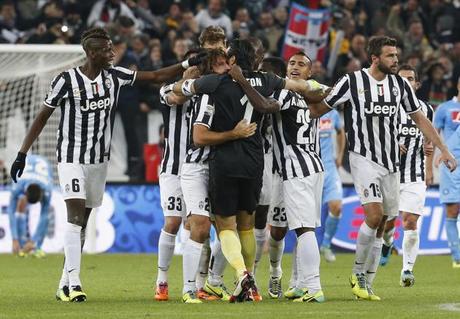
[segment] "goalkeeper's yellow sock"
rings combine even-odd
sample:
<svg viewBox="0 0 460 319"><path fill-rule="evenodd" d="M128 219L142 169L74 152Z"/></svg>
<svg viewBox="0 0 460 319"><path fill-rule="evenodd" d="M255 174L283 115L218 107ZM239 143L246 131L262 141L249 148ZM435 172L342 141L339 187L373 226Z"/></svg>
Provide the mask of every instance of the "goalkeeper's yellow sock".
<svg viewBox="0 0 460 319"><path fill-rule="evenodd" d="M242 276L246 270L245 263L242 253L242 249L240 241L235 231L231 230L222 230L219 234L221 245L222 252L229 263L235 270L238 278Z"/></svg>
<svg viewBox="0 0 460 319"><path fill-rule="evenodd" d="M246 267L248 271L252 272L254 267L256 251L256 243L254 231L254 227L253 229L242 231L238 231L239 236L242 249L242 253Z"/></svg>

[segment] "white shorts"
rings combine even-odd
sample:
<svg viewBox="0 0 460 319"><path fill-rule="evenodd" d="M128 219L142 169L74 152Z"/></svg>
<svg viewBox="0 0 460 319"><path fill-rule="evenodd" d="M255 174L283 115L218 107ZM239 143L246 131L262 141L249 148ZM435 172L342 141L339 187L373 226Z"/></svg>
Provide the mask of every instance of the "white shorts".
<svg viewBox="0 0 460 319"><path fill-rule="evenodd" d="M159 181L160 190L161 206L162 207L164 216L176 217L180 217L184 218L186 216L186 212L185 203L181 186L181 180L180 176L171 174L160 174Z"/></svg>
<svg viewBox="0 0 460 319"><path fill-rule="evenodd" d="M389 170L382 166L377 164L354 152L349 152L349 158L351 173L355 187L355 189L360 199L362 205L375 202L383 204L384 215L391 216L397 216L399 212L399 188L400 172L391 173Z"/></svg>
<svg viewBox="0 0 460 319"><path fill-rule="evenodd" d="M283 181L283 195L288 225L289 229L292 230L299 228L315 228L321 226L321 217L322 195L324 179L324 173L320 172L306 177L297 177Z"/></svg>
<svg viewBox="0 0 460 319"><path fill-rule="evenodd" d="M425 203L426 191L426 186L425 182L421 181L422 182L414 182L404 183L400 184L400 196L399 211L406 212L418 215L422 215Z"/></svg>
<svg viewBox="0 0 460 319"><path fill-rule="evenodd" d="M278 174L274 173L276 174L272 174L272 193L273 195L271 199L269 212L268 213L267 221L270 226L283 228L288 226L284 202L283 197L283 184L282 177Z"/></svg>
<svg viewBox="0 0 460 319"><path fill-rule="evenodd" d="M192 213L197 215L210 216L210 204L208 187L209 177L209 167L207 163L185 163L182 165L181 176L181 185L186 207L186 213L188 217Z"/></svg>
<svg viewBox="0 0 460 319"><path fill-rule="evenodd" d="M93 164L67 163L58 163L57 169L61 190L64 200L71 199L86 199L85 207L90 208L95 208L101 206L105 189L107 174L108 162Z"/></svg>
<svg viewBox="0 0 460 319"><path fill-rule="evenodd" d="M273 154L274 153L270 152L264 155L264 163L263 182L258 205L265 206L271 205L270 204L272 193L272 184L273 174L272 170L273 166Z"/></svg>

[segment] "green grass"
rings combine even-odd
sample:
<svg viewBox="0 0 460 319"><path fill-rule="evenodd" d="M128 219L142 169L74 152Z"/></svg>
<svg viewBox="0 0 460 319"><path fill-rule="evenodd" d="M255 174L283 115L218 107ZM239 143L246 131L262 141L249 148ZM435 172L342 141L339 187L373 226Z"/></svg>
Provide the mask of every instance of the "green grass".
<svg viewBox="0 0 460 319"><path fill-rule="evenodd" d="M335 264L321 263L321 281L327 301L323 304L295 304L286 300L269 300L266 296L268 269L267 255L263 260L258 271L258 281L265 300L260 303L231 304L220 302L214 302L201 305L186 305L181 302L181 257L175 257L170 269L170 293L171 301L161 303L152 301L153 293L152 287L155 277L156 256L142 255L105 254L101 255L83 255L82 279L88 298L87 303L79 304L57 302L54 297L61 271L62 255L51 255L41 261L30 257L23 259L9 255L0 255L0 318L193 318L207 319L234 318L310 318L308 316L338 318L460 318L460 313L440 309L439 304L460 303L460 270L452 270L449 256L419 256L416 267L416 286L409 288L399 288L399 280L401 257L393 255L388 266L379 269L375 284L375 292L384 299L380 302L354 301L351 296L348 280L353 260L353 254L339 254ZM287 288L290 272L291 256L287 255L282 262L285 273L283 288ZM231 288L232 275L228 266L225 278Z"/></svg>

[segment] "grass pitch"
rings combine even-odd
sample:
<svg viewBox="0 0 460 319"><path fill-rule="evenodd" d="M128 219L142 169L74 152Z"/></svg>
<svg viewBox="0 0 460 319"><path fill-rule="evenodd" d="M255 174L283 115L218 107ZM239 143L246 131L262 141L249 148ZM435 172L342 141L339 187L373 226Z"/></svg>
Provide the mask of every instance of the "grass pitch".
<svg viewBox="0 0 460 319"><path fill-rule="evenodd" d="M377 294L382 297L382 302L355 301L351 296L348 280L353 260L353 254L341 254L337 256L337 262L331 264L321 261L321 281L327 301L322 304L296 304L286 300L270 300L266 295L268 272L268 259L265 254L257 273L258 283L264 299L261 303L230 304L218 301L199 305L186 305L181 302L182 262L181 257L174 257L170 270L170 302L153 302L153 284L156 277L156 256L146 255L103 254L103 255L83 255L82 280L85 291L88 295L88 302L79 304L58 302L54 296L60 276L63 255L50 255L41 260L30 257L22 259L11 255L0 255L0 318L198 318L202 319L243 318L360 318L460 318L460 269L452 269L450 256L420 256L415 267L416 283L414 287L402 289L399 285L400 266L402 261L400 256L392 256L389 264L379 269L374 287ZM283 261L284 276L283 289L287 288L290 273L291 255L286 255ZM232 274L228 266L225 278L228 286L232 287Z"/></svg>

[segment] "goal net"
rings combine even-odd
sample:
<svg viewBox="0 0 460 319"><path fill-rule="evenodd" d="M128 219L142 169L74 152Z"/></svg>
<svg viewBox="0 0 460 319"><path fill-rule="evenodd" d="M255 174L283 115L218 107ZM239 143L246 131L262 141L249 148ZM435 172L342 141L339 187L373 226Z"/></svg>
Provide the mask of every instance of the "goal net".
<svg viewBox="0 0 460 319"><path fill-rule="evenodd" d="M0 45L0 160L4 162L4 169L0 171L3 184L9 183L8 170L15 158L26 132L42 105L52 79L62 71L81 64L86 56L80 45ZM57 141L56 137L61 110L57 109L52 115L37 141L32 146L31 153L38 154L47 157L53 165L56 161L55 149ZM57 174L55 174L55 183L57 180Z"/></svg>

